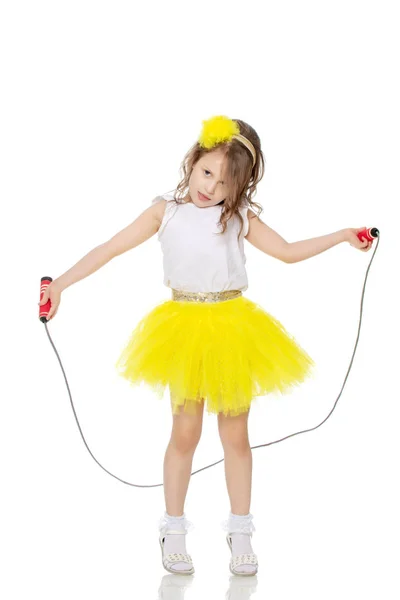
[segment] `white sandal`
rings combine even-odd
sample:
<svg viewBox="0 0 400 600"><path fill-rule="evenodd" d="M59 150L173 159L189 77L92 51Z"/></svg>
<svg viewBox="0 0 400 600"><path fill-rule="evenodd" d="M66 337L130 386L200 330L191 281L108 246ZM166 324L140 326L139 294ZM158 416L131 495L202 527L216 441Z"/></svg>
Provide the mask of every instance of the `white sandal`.
<svg viewBox="0 0 400 600"><path fill-rule="evenodd" d="M184 534L183 530L177 530L169 529L166 531L161 533L159 537L159 541L161 549L162 555L162 563L164 568L169 572L174 574L183 575L192 575L195 571L192 560L191 556L189 554L175 553L171 553L164 556L164 541L166 535L175 534ZM186 563L192 566L187 569L183 570L179 570L171 568L173 564L177 563L182 562Z"/></svg>
<svg viewBox="0 0 400 600"><path fill-rule="evenodd" d="M253 553L248 554L243 554L231 557L229 567L232 574L242 576L254 576L258 571L258 562L257 555ZM255 569L251 572L241 572L235 571L236 568L247 564L251 565L255 565ZM229 547L232 553L232 539L230 534L228 533L226 537L227 542ZM247 535L251 535L251 533Z"/></svg>

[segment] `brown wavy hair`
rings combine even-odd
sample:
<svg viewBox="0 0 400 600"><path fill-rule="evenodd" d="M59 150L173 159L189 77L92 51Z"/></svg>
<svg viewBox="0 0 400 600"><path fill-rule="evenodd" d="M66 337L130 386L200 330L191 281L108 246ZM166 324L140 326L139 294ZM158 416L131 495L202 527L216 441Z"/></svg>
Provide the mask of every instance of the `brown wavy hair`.
<svg viewBox="0 0 400 600"><path fill-rule="evenodd" d="M256 186L263 177L265 170L265 161L261 146L260 138L255 130L247 123L238 119L232 119L238 124L241 134L251 141L256 151L256 162L252 168L252 156L250 152L239 140L233 139L229 142L220 143L209 149L202 148L198 141L187 152L180 166L181 179L174 194L174 201L181 204L187 195L189 187L189 180L193 167L202 156L217 149L222 151L227 161L227 174L225 179L227 183L228 193L224 201L218 204L223 204L219 223L222 227L221 235L226 231L228 220L237 215L241 223L238 240L242 232L244 224L239 208L247 205L252 208L258 210L257 217L263 210L262 206L251 199L257 193Z"/></svg>

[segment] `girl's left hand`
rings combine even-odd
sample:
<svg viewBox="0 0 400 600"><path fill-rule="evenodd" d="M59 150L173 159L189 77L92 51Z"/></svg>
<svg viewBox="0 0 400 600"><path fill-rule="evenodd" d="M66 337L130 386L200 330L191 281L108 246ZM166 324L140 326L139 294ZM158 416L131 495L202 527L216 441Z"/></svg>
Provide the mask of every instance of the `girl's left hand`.
<svg viewBox="0 0 400 600"><path fill-rule="evenodd" d="M361 227L359 228L347 228L345 231L345 240L349 242L351 246L352 246L365 252L371 248L373 241L367 241L364 237L362 241L358 238L357 233L361 232L366 227Z"/></svg>

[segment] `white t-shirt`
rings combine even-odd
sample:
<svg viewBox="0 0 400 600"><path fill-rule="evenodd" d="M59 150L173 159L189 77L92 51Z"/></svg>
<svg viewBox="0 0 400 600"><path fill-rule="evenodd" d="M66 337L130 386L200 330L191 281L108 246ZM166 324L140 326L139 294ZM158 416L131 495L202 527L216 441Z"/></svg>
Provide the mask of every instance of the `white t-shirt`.
<svg viewBox="0 0 400 600"><path fill-rule="evenodd" d="M239 209L244 221L242 233L238 242L237 238L240 227L240 220L236 215L228 221L225 233L221 235L216 235L222 228L217 226L223 205L217 205L201 208L190 202L177 204L169 193L152 199L153 204L163 199L167 200L163 219L157 234L163 253L164 285L173 289L192 292L216 292L230 290L240 290L245 291L248 287L248 280L245 267L246 259L244 251L244 236L248 233L247 204Z"/></svg>

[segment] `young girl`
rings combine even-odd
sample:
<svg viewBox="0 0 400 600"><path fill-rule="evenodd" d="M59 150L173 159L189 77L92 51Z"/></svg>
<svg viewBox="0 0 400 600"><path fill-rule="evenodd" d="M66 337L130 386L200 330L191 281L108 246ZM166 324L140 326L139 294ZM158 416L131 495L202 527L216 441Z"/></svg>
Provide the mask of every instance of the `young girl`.
<svg viewBox="0 0 400 600"><path fill-rule="evenodd" d="M182 162L183 177L174 194L156 197L151 204L134 222L88 254L73 267L49 285L40 304L51 300L50 320L57 312L62 290L98 269L114 257L137 246L157 233L163 253L164 284L171 289L172 298L160 304L144 316L130 336L116 364L118 370L133 386L145 381L161 396L169 386L173 423L171 435L164 459L165 512L159 527L163 567L172 573L192 574L194 569L191 557L186 551L185 534L194 527L183 512L191 472L193 456L201 435L204 405L209 413L217 414L219 435L223 444L225 472L230 505L229 519L222 524L231 553L230 569L233 574L254 575L259 567L251 545L252 533L255 529L250 512L252 457L248 436L248 418L252 399L273 392L285 393L311 375L314 362L278 320L243 295L248 286L245 264L244 238L261 251L287 263L300 261L322 252L343 241L366 251L372 244L358 240L356 233L362 229L344 229L325 236L293 243L287 242L258 217L263 207L251 200L264 173L264 160L259 137L253 128L242 121L216 115L204 123L199 137Z"/></svg>

